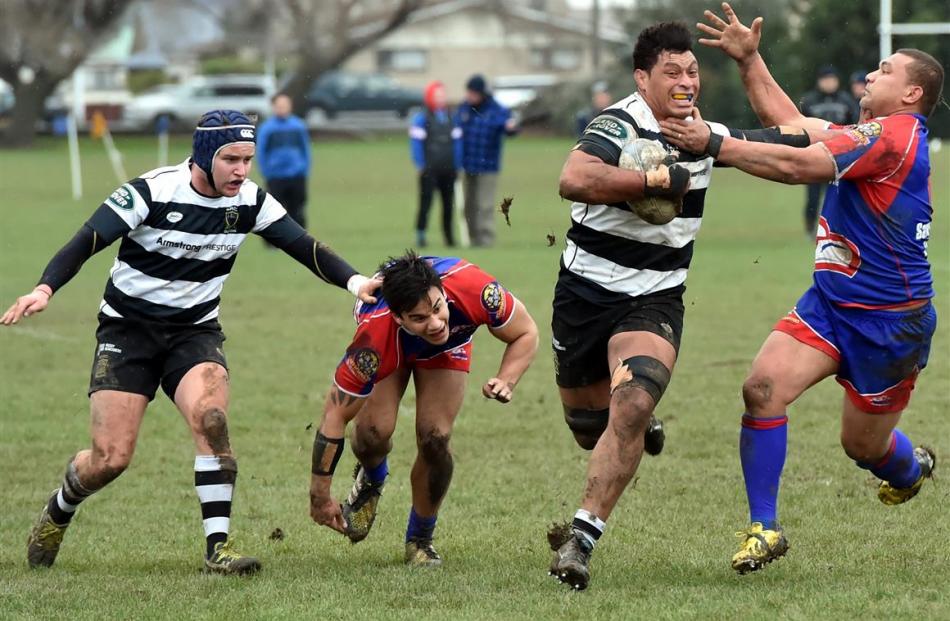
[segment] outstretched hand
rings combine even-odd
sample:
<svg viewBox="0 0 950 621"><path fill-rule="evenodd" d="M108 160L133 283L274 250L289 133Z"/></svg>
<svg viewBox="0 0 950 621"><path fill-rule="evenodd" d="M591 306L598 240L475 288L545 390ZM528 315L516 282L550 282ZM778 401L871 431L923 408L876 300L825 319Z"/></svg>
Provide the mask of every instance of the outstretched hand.
<svg viewBox="0 0 950 621"><path fill-rule="evenodd" d="M758 17L753 20L750 28L741 23L731 6L724 1L721 6L727 20L724 20L710 10L704 11L704 16L711 25L697 22L697 28L712 38L699 38L700 44L719 49L738 62L749 59L756 54L761 37L763 18Z"/></svg>
<svg viewBox="0 0 950 621"><path fill-rule="evenodd" d="M47 307L52 293L46 285L40 285L31 292L18 298L14 304L0 317L0 325L9 325L18 323L22 317L28 317L33 314L41 312Z"/></svg>
<svg viewBox="0 0 950 621"><path fill-rule="evenodd" d="M511 401L513 394L513 386L509 383L499 378L493 377L486 382L482 389L483 396L487 398L496 400L502 403L507 403Z"/></svg>
<svg viewBox="0 0 950 621"><path fill-rule="evenodd" d="M318 495L311 491L310 498L310 513L312 520L318 524L326 526L341 533L345 534L347 525L342 513L342 508L340 504L330 496Z"/></svg>
<svg viewBox="0 0 950 621"><path fill-rule="evenodd" d="M372 294L382 286L382 279L378 277L373 277L365 281L359 288L356 295L362 302L370 304L377 303L377 298Z"/></svg>
<svg viewBox="0 0 950 621"><path fill-rule="evenodd" d="M667 141L679 149L698 154L706 154L711 134L711 129L702 119L698 108L694 106L691 121L671 117L659 122L661 131Z"/></svg>

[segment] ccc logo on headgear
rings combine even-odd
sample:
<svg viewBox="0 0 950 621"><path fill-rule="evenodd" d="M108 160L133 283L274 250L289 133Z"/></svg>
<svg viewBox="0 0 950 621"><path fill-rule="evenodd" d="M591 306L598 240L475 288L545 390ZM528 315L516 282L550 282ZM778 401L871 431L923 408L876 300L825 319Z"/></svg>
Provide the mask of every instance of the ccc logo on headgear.
<svg viewBox="0 0 950 621"><path fill-rule="evenodd" d="M240 136L243 138L247 138L251 139L254 138L254 133L253 129L245 128L247 129L241 129L240 132Z"/></svg>

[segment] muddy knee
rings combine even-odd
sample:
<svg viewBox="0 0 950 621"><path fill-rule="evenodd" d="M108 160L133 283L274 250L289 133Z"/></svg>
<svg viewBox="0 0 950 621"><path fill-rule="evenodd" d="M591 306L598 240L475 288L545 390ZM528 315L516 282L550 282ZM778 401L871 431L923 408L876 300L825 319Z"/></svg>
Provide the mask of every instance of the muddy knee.
<svg viewBox="0 0 950 621"><path fill-rule="evenodd" d="M775 383L771 376L766 375L752 374L744 382L742 388L742 394L744 403L746 408L749 412L769 406L774 397Z"/></svg>
<svg viewBox="0 0 950 621"><path fill-rule="evenodd" d="M628 385L619 386L614 392L612 400L613 410L609 423L620 438L626 440L643 437L655 407L655 403L652 397L644 391L633 385Z"/></svg>
<svg viewBox="0 0 950 621"><path fill-rule="evenodd" d="M352 450L357 459L361 461L372 458L385 457L392 449L392 445L391 434L385 437L378 427L374 425L357 426L352 441Z"/></svg>
<svg viewBox="0 0 950 621"><path fill-rule="evenodd" d="M230 446L228 434L227 417L225 412L219 408L211 408L204 411L200 416L200 431L214 454L226 454L230 453Z"/></svg>
<svg viewBox="0 0 950 621"><path fill-rule="evenodd" d="M878 438L867 436L848 436L843 430L840 437L840 442L843 449L847 456L854 461L867 463L880 461L887 452L887 444L882 444Z"/></svg>
<svg viewBox="0 0 950 621"><path fill-rule="evenodd" d="M94 443L89 460L90 472L83 472L78 481L86 490L95 491L103 487L120 476L127 468L131 462L133 451L132 447L124 447L113 444L102 444Z"/></svg>
<svg viewBox="0 0 950 621"><path fill-rule="evenodd" d="M563 405L565 422L573 434L578 445L587 450L592 450L606 428L609 417L609 409L591 410Z"/></svg>

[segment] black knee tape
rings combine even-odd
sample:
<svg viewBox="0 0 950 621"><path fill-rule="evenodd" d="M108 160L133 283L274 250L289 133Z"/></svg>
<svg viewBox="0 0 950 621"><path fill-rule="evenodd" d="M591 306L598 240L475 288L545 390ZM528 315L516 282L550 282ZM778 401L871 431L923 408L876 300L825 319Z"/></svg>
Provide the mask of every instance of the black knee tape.
<svg viewBox="0 0 950 621"><path fill-rule="evenodd" d="M598 436L603 433L607 426L609 417L609 409L593 410L574 408L564 405L563 408L565 421L572 432L579 434L593 436Z"/></svg>
<svg viewBox="0 0 950 621"><path fill-rule="evenodd" d="M342 456L344 444L344 438L328 438L318 431L315 440L312 453L312 474L320 476L331 476L334 472L340 458Z"/></svg>
<svg viewBox="0 0 950 621"><path fill-rule="evenodd" d="M634 386L645 390L653 399L655 404L659 402L671 379L671 373L663 363L651 356L635 356L622 361L613 374L611 385L611 394L622 386Z"/></svg>

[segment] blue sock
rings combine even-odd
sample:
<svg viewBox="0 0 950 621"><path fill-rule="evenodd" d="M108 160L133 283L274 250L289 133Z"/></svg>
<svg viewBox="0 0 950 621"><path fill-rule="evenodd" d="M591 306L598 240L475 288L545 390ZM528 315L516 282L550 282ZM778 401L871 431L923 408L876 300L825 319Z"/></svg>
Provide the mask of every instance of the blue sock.
<svg viewBox="0 0 950 621"><path fill-rule="evenodd" d="M750 522L761 522L766 529L774 528L777 522L777 500L781 475L786 457L787 441L787 416L767 418L755 418L747 414L743 414L740 438L740 455L750 511Z"/></svg>
<svg viewBox="0 0 950 621"><path fill-rule="evenodd" d="M437 516L429 517L421 517L416 513L413 507L410 512L408 522L406 534L406 543L413 539L424 540L431 540L436 526Z"/></svg>
<svg viewBox="0 0 950 621"><path fill-rule="evenodd" d="M382 483L389 474L387 460L385 456L381 463L374 467L369 467L363 466L367 476L372 483Z"/></svg>
<svg viewBox="0 0 950 621"><path fill-rule="evenodd" d="M894 429L889 449L883 458L876 463L856 462L859 467L870 471L877 477L883 481L887 481L893 488L907 488L912 486L921 475L920 466L913 454L913 447L909 439L899 429Z"/></svg>

